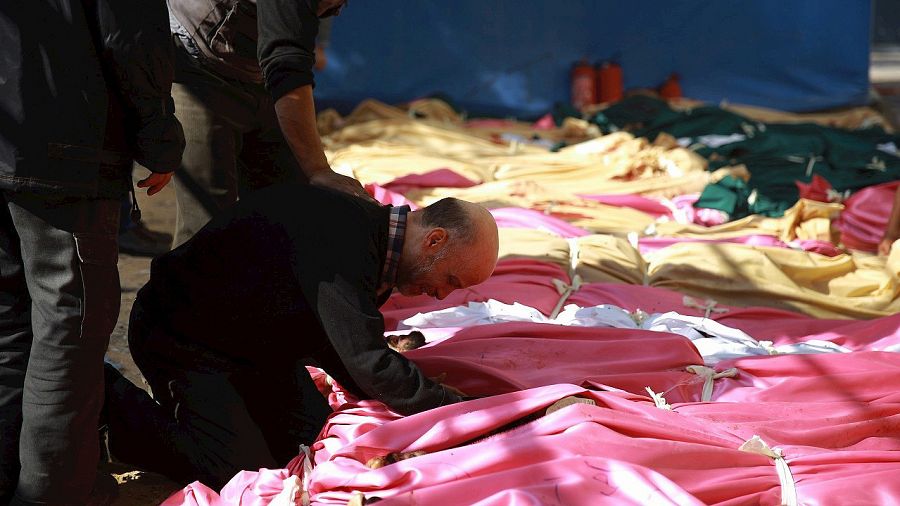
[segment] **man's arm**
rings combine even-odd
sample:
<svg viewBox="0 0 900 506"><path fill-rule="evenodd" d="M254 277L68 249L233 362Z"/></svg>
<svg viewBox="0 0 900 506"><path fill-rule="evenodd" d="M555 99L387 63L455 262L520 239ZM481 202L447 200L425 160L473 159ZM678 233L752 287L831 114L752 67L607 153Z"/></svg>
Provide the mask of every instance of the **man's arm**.
<svg viewBox="0 0 900 506"><path fill-rule="evenodd" d="M302 171L311 183L332 188L369 199L365 191L357 180L333 172L326 159L316 125L313 91L314 82L312 69L315 62L315 39L318 32L319 22L308 2L295 0L257 0L258 33L258 56L267 86L274 99L276 113L282 132Z"/></svg>
<svg viewBox="0 0 900 506"><path fill-rule="evenodd" d="M155 174L143 181L142 187L150 187L153 194L167 183L173 171L179 167L185 143L182 127L174 115L174 104L170 95L174 72L174 50L169 32L168 15L164 2L140 2L136 4L125 0L99 0L88 3L90 15L94 16L98 31L96 35L99 55L109 82L121 98L126 115L127 134L135 160Z"/></svg>
<svg viewBox="0 0 900 506"><path fill-rule="evenodd" d="M275 102L276 113L283 134L302 170L312 184L328 187L365 198L370 198L359 182L352 178L336 173L330 168L322 148L315 119L315 110L311 85L305 85L288 92Z"/></svg>
<svg viewBox="0 0 900 506"><path fill-rule="evenodd" d="M366 253L371 250L362 240L348 240L337 251L304 255L300 260L303 266L299 275L301 287L346 371L356 385L369 397L383 402L399 414L410 414L461 401L460 397L427 378L419 368L405 357L389 348L384 338L384 320L373 299L374 281L369 273L375 269L375 254ZM306 244L305 248L316 248Z"/></svg>
<svg viewBox="0 0 900 506"><path fill-rule="evenodd" d="M894 198L892 210L883 238L878 247L879 254L886 256L890 253L891 245L898 239L900 239L900 187L898 187Z"/></svg>
<svg viewBox="0 0 900 506"><path fill-rule="evenodd" d="M427 378L420 369L402 355L388 348L383 337L384 327L383 318L370 300L343 280L324 285L319 291L318 309L321 320L331 343L355 383L370 397L383 402L396 412L406 415L461 401L459 396Z"/></svg>

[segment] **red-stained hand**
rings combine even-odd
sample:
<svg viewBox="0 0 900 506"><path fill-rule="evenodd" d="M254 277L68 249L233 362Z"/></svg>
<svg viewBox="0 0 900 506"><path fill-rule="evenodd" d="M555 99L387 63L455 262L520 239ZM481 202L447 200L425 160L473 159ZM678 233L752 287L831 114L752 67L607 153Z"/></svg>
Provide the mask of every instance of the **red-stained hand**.
<svg viewBox="0 0 900 506"><path fill-rule="evenodd" d="M148 188L147 195L151 196L157 193L165 187L173 177L173 173L159 173L151 172L151 174L146 178L138 182L137 185L140 188Z"/></svg>

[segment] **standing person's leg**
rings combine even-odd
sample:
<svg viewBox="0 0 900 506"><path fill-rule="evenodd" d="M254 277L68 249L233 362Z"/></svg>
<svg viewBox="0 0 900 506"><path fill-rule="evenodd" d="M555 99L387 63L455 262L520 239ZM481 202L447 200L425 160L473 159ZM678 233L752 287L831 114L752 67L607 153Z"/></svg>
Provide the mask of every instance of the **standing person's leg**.
<svg viewBox="0 0 900 506"><path fill-rule="evenodd" d="M172 93L176 107L176 116L183 125L186 143L181 166L175 174L176 204L176 219L173 248L182 245L210 220L213 215L237 200L238 186L236 159L241 147L240 135L235 125L222 114L224 109L230 106L223 100L218 100L225 95L205 85L174 83Z"/></svg>
<svg viewBox="0 0 900 506"><path fill-rule="evenodd" d="M31 324L33 336L24 383L20 443L20 473L13 504L89 505L99 457L98 419L103 400L103 358L118 315L120 300L116 239L119 215L119 202L115 200L58 199L19 194L7 194L11 218L19 237L25 277L31 300Z"/></svg>
<svg viewBox="0 0 900 506"><path fill-rule="evenodd" d="M6 504L14 491L18 480L19 466L19 432L21 424L22 402L22 393L32 337L31 326L31 302L25 280L18 236L11 218L5 194L0 191L0 504Z"/></svg>

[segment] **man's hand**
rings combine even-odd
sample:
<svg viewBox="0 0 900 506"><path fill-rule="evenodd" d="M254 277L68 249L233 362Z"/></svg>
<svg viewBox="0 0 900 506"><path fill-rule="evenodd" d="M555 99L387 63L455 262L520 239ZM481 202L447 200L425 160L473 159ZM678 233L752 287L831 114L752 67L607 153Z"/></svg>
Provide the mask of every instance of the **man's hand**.
<svg viewBox="0 0 900 506"><path fill-rule="evenodd" d="M462 391L455 387L448 385L444 383L440 383L441 386L448 391L462 398L463 398L470 397Z"/></svg>
<svg viewBox="0 0 900 506"><path fill-rule="evenodd" d="M157 193L165 187L173 177L173 173L158 173L153 172L146 178L137 183L138 188L148 188L147 195L151 196Z"/></svg>
<svg viewBox="0 0 900 506"><path fill-rule="evenodd" d="M275 108L281 130L297 161L300 168L312 184L337 190L375 202L365 191L361 184L352 178L335 173L330 167L322 147L317 128L311 85L304 85L289 92L275 102Z"/></svg>
<svg viewBox="0 0 900 506"><path fill-rule="evenodd" d="M894 242L891 238L886 237L878 244L878 254L882 256L887 256L890 254L891 248Z"/></svg>
<svg viewBox="0 0 900 506"><path fill-rule="evenodd" d="M339 174L331 170L321 170L311 175L309 179L311 184L332 189L356 196L372 202L377 202L365 190L359 181L350 177Z"/></svg>
<svg viewBox="0 0 900 506"><path fill-rule="evenodd" d="M456 388L443 382L446 380L447 374L442 372L439 376L433 377L428 378L436 383L440 384L446 390L461 397L468 397L468 395Z"/></svg>

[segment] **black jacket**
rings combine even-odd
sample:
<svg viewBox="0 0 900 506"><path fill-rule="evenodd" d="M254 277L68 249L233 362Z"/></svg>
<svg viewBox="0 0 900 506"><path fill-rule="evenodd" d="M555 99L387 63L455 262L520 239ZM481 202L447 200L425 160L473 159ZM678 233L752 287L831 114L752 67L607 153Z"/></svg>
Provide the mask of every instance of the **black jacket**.
<svg viewBox="0 0 900 506"><path fill-rule="evenodd" d="M384 343L384 320L378 308L388 297L376 298L387 249L388 209L336 192L300 184L278 185L254 192L217 217L182 246L152 261L150 280L141 290L136 305L143 309L141 326L157 326L172 342L159 338L138 344L175 366L203 370L275 370L294 367L297 361L319 365L347 389L364 398L377 398L399 413L408 414L459 401L458 397L425 377L417 367Z"/></svg>
<svg viewBox="0 0 900 506"><path fill-rule="evenodd" d="M14 0L0 2L0 189L19 191L45 191L90 198L119 196L130 183L130 171L133 160L156 172L169 172L178 167L184 146L183 132L175 117L170 93L173 71L173 49L163 0Z"/></svg>
<svg viewBox="0 0 900 506"><path fill-rule="evenodd" d="M276 101L294 88L314 84L312 71L315 61L315 42L319 27L319 20L314 13L319 0L167 0L171 13L194 43L205 66L225 77L246 82L265 83Z"/></svg>

